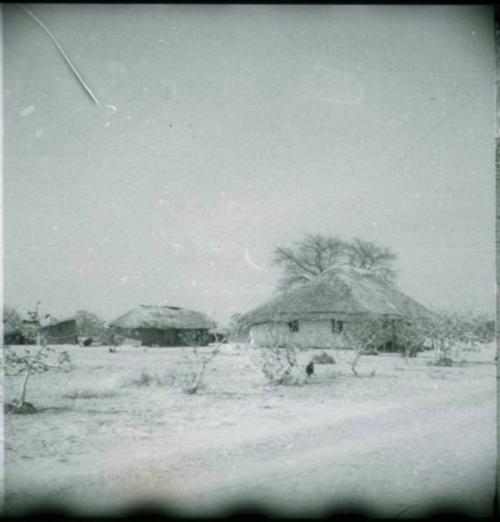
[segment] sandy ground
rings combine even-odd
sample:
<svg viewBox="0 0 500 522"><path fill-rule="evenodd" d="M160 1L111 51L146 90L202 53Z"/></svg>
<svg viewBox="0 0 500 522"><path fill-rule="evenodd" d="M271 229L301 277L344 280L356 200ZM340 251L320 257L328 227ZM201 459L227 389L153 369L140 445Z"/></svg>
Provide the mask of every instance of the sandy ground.
<svg viewBox="0 0 500 522"><path fill-rule="evenodd" d="M75 369L69 374L44 374L33 378L28 398L42 410L34 415L5 415L5 513L23 514L38 501L55 502L79 514L117 514L137 502L174 508L177 512L196 515L222 515L235 504L252 502L283 516L320 516L333 509L364 510L373 516L423 517L441 504L473 516L492 516L495 484L496 446L496 373L493 344L477 352L468 352L462 365L454 368L430 368L426 354L407 361L396 355L365 356L360 360L360 379L352 376L344 360L335 365L316 366L316 376L301 387L268 386L250 349L226 346L207 372L206 387L197 395L184 394L179 376L187 366L180 349L123 348L113 355L104 348L71 348ZM20 379L6 378L6 400L17 395ZM142 371L157 379L148 385L137 383ZM309 360L311 353L300 353L302 364Z"/></svg>

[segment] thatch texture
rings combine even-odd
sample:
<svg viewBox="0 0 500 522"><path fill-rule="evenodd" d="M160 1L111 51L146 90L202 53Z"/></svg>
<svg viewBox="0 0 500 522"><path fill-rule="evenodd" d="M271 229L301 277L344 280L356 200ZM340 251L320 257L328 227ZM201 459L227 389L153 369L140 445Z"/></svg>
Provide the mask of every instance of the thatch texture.
<svg viewBox="0 0 500 522"><path fill-rule="evenodd" d="M240 319L240 323L249 326L271 322L286 322L296 320L319 320L336 318L341 319L352 319L356 316L362 316L372 314L394 318L409 318L417 316L428 316L430 312L423 306L368 271L346 267L340 268L332 267L313 280L301 286L287 291L263 305L244 315Z"/></svg>
<svg viewBox="0 0 500 522"><path fill-rule="evenodd" d="M149 305L141 305L141 306L119 317L110 323L110 326L128 330L141 328L162 330L173 329L210 329L215 327L216 323L202 313L184 309L178 307Z"/></svg>

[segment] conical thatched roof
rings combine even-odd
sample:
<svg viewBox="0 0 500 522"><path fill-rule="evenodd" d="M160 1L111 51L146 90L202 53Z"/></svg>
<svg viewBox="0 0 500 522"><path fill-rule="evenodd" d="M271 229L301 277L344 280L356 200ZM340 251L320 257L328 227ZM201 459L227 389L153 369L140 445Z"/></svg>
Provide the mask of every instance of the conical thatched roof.
<svg viewBox="0 0 500 522"><path fill-rule="evenodd" d="M263 305L242 316L239 322L248 326L268 322L290 321L298 319L303 319L315 320L372 314L394 317L410 318L416 316L428 316L430 312L423 306L368 271L346 267L339 268L332 267L313 280L301 286L287 291Z"/></svg>
<svg viewBox="0 0 500 522"><path fill-rule="evenodd" d="M141 306L119 317L110 323L110 326L125 329L145 328L160 329L209 329L215 327L216 323L202 313L172 306L142 305Z"/></svg>

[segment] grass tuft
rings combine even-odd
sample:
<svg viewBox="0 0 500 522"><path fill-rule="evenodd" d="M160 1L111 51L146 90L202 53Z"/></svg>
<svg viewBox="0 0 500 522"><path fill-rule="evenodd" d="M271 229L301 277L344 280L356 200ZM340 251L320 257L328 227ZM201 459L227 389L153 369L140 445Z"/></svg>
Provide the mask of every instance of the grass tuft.
<svg viewBox="0 0 500 522"><path fill-rule="evenodd" d="M62 396L63 398L72 399L94 399L111 398L116 397L118 393L115 389L107 387L107 388L76 387L63 393Z"/></svg>

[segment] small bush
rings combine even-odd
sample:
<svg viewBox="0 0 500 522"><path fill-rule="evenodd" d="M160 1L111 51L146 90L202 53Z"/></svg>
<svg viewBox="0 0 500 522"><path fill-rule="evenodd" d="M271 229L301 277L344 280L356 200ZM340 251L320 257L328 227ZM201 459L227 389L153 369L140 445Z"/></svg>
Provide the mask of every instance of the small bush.
<svg viewBox="0 0 500 522"><path fill-rule="evenodd" d="M208 353L203 353L199 348L199 346L195 345L188 351L183 351L185 366L184 371L181 376L184 382L183 392L189 394L194 395L200 390L205 389L205 384L203 380L206 370L216 356L220 354L221 346L220 344L212 344ZM190 336L186 334L186 344L189 344Z"/></svg>
<svg viewBox="0 0 500 522"><path fill-rule="evenodd" d="M132 381L133 384L140 387L143 386L150 386L155 384L159 384L159 382L157 378L149 373L148 373L144 371L142 372L141 372L140 376Z"/></svg>
<svg viewBox="0 0 500 522"><path fill-rule="evenodd" d="M297 367L295 367L286 369L278 378L275 374L273 383L277 385L292 386L300 386L304 384L306 378L302 374Z"/></svg>
<svg viewBox="0 0 500 522"><path fill-rule="evenodd" d="M443 356L438 359L438 360L434 362L430 362L429 364L433 366L448 367L454 366L453 365L453 360L448 357Z"/></svg>
<svg viewBox="0 0 500 522"><path fill-rule="evenodd" d="M336 362L333 356L328 354L324 351L323 350L321 354L317 354L312 357L312 361L316 364L336 364Z"/></svg>
<svg viewBox="0 0 500 522"><path fill-rule="evenodd" d="M124 386L149 387L147 386L166 386L174 384L176 382L177 378L176 374L171 372L165 373L160 375L147 372L148 371L143 370L139 376L130 379L124 383Z"/></svg>

